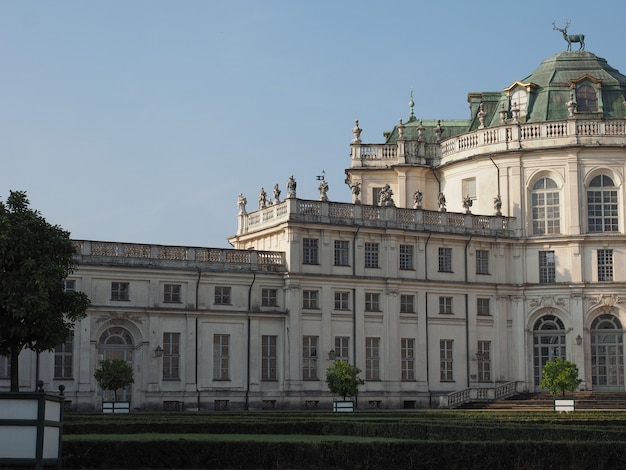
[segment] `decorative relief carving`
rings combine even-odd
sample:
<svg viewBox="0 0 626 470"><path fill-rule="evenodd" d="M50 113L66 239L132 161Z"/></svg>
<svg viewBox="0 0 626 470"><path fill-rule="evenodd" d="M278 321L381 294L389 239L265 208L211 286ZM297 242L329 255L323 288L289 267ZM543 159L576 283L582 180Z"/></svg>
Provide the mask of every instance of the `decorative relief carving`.
<svg viewBox="0 0 626 470"><path fill-rule="evenodd" d="M626 302L626 297L613 294L608 294L595 297L590 297L590 304L591 308L601 308L607 313L613 310L617 305L622 304Z"/></svg>
<svg viewBox="0 0 626 470"><path fill-rule="evenodd" d="M99 315L96 319L96 323L102 323L107 321L115 325L123 325L127 321L132 321L139 324L143 323L143 316L134 314L115 312L117 311L112 311Z"/></svg>
<svg viewBox="0 0 626 470"><path fill-rule="evenodd" d="M565 307L565 299L561 298L551 297L545 296L543 297L530 299L529 303L530 307L535 308L542 307L554 310L556 310L556 307Z"/></svg>

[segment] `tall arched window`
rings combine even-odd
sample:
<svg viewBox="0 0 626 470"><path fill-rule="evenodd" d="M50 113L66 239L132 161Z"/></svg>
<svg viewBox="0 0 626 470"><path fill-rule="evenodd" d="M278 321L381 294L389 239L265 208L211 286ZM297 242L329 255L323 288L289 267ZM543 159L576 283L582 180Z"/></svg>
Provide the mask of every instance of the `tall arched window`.
<svg viewBox="0 0 626 470"><path fill-rule="evenodd" d="M532 187L531 198L532 220L532 233L538 235L560 233L560 200L558 187L552 179L545 177L538 180Z"/></svg>
<svg viewBox="0 0 626 470"><path fill-rule="evenodd" d="M598 100L596 90L594 87L588 84L577 86L576 93L577 110L581 112L594 112L598 111Z"/></svg>
<svg viewBox="0 0 626 470"><path fill-rule="evenodd" d="M134 342L132 336L129 331L119 326L108 328L101 336L98 343L99 360L109 360L121 359L126 361L132 365L133 361ZM125 389L117 392L117 399L121 401L126 401L130 400L131 385ZM102 391L103 400L112 400L114 394L110 391Z"/></svg>
<svg viewBox="0 0 626 470"><path fill-rule="evenodd" d="M536 320L533 330L533 350L534 355L533 359L535 387L538 388L541 381L542 370L547 361L552 360L558 357L564 359L566 358L565 337L565 330L563 322L554 315L545 315Z"/></svg>
<svg viewBox="0 0 626 470"><path fill-rule="evenodd" d="M591 331L591 351L592 373L592 383L594 389L624 389L623 333L621 323L616 316L609 314L603 314L597 317L592 324Z"/></svg>
<svg viewBox="0 0 626 470"><path fill-rule="evenodd" d="M612 179L606 175L598 175L591 180L587 193L588 229L589 232L614 232L618 231L618 212L617 189Z"/></svg>

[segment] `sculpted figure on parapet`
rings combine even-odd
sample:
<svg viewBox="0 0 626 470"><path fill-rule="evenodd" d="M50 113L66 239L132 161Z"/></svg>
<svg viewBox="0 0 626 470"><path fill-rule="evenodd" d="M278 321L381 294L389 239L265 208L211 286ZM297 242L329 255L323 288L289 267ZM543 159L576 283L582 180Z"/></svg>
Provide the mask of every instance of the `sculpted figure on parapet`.
<svg viewBox="0 0 626 470"><path fill-rule="evenodd" d="M438 200L439 210L442 212L446 212L446 200L445 196L443 192L440 192L438 196Z"/></svg>
<svg viewBox="0 0 626 470"><path fill-rule="evenodd" d="M414 194L414 209L421 209L422 207L423 193L418 189Z"/></svg>
<svg viewBox="0 0 626 470"><path fill-rule="evenodd" d="M287 182L288 196L286 197L291 198L295 198L296 196L296 181L293 175L291 176L290 176Z"/></svg>
<svg viewBox="0 0 626 470"><path fill-rule="evenodd" d="M258 199L259 205L259 209L263 209L267 207L267 194L264 189L263 186L260 191L259 197Z"/></svg>
<svg viewBox="0 0 626 470"><path fill-rule="evenodd" d="M274 199L274 203L279 203L280 201L280 196L281 192L279 188L279 185L276 183L273 190Z"/></svg>
<svg viewBox="0 0 626 470"><path fill-rule="evenodd" d="M239 214L246 214L246 208L247 200L243 195L241 192L238 197L238 202L237 200Z"/></svg>
<svg viewBox="0 0 626 470"><path fill-rule="evenodd" d="M380 190L379 201L381 206L394 206L394 201L392 197L393 196L393 192L389 184L385 184L385 185L381 191Z"/></svg>

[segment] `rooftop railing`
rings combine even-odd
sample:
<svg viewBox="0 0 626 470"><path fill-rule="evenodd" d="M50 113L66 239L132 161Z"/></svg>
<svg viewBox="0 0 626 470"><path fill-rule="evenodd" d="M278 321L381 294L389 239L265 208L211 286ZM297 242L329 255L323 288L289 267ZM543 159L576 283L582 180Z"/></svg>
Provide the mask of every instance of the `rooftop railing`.
<svg viewBox="0 0 626 470"><path fill-rule="evenodd" d="M276 252L196 247L170 246L79 240L73 240L77 258L81 264L98 264L105 263L118 264L151 265L158 264L185 267L202 265L206 267L210 265L219 265L219 269L232 270L237 270L254 268L260 271L282 271L285 267L285 256L283 252Z"/></svg>
<svg viewBox="0 0 626 470"><path fill-rule="evenodd" d="M437 165L465 159L477 155L524 149L535 149L574 145L622 145L626 136L626 120L594 120L573 118L565 120L534 123L509 123L493 127L478 129L474 131L444 139L439 143L430 143L411 141L399 141L393 144L351 144L352 167L382 167L399 164L422 164Z"/></svg>
<svg viewBox="0 0 626 470"><path fill-rule="evenodd" d="M367 227L377 227L421 231L463 234L471 233L476 235L510 237L515 236L514 218L499 216L491 216L401 208L306 200L289 198L282 202L248 214L239 214L238 236L267 229L288 222L320 223Z"/></svg>

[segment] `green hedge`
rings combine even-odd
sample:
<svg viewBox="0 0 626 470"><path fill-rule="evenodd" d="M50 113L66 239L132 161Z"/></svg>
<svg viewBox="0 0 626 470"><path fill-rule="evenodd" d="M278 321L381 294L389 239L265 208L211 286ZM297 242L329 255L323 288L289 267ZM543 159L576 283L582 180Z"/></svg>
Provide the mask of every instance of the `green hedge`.
<svg viewBox="0 0 626 470"><path fill-rule="evenodd" d="M223 469L243 468L256 469L284 468L297 469L357 469L380 470L419 468L473 469L495 468L536 469L569 469L620 468L626 458L626 444L619 442L495 442L473 443L457 442L371 443L326 442L322 443L208 442L179 440L175 441L133 441L105 442L72 441L64 444L64 469L94 468L190 468Z"/></svg>

